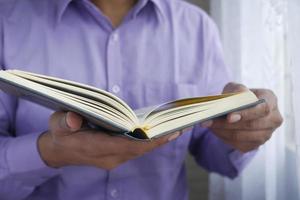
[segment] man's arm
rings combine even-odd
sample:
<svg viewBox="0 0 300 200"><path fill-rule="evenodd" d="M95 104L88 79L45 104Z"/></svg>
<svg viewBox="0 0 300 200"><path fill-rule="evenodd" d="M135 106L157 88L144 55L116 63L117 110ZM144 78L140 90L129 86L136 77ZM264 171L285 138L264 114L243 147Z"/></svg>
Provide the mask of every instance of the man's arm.
<svg viewBox="0 0 300 200"><path fill-rule="evenodd" d="M194 156L197 163L209 171L218 173L232 178L238 175L238 174L250 160L255 153L255 151L244 154L235 149L216 136L210 129L198 125L193 128L192 137L189 147L190 152ZM213 21L207 16L203 22L202 29L201 41L205 41L203 44L203 52L205 55L206 60L204 61L205 65L203 66L205 75L205 87L203 87L208 95L218 94L222 92L223 88L231 79L230 71L227 65L225 64L222 46L217 27Z"/></svg>
<svg viewBox="0 0 300 200"><path fill-rule="evenodd" d="M26 135L19 137L13 137L15 118L15 111L17 104L16 98L0 92L0 196L7 199L19 199L25 197L32 192L35 186L39 185L49 178L56 174L56 170L47 167L41 159L38 150L36 141L41 133L29 133Z"/></svg>
<svg viewBox="0 0 300 200"><path fill-rule="evenodd" d="M174 139L180 135L179 132L150 141L145 142L133 140L123 137L111 136L107 134L88 129L80 129L84 118L74 113L56 112L50 117L49 124L49 130L43 133L29 133L23 136L13 137L12 134L14 127L14 120L16 105L16 100L15 98L0 92L0 190L0 196L8 200L22 199L31 194L35 187L46 181L50 178L58 174L59 170L55 169L64 166L77 165L94 166L103 169L110 170L129 160L133 159L146 153Z"/></svg>
<svg viewBox="0 0 300 200"><path fill-rule="evenodd" d="M237 176L254 155L258 147L266 142L271 136L275 129L279 127L282 122L282 118L278 109L276 96L271 91L263 89L252 89L258 98L262 98L267 101L252 108L230 114L225 117L216 119L202 124L205 127L196 126L193 130L193 136L190 145L190 151L195 157L198 163L208 170L213 171L232 178ZM207 57L205 69L207 75L206 86L210 94L219 93L223 88L223 93L240 92L248 89L244 86L240 84L236 84L232 83L226 84L229 80L228 70L224 62L221 45L217 30L213 23L209 23L207 27L209 34L206 34L207 38L207 44L205 50Z"/></svg>
<svg viewBox="0 0 300 200"><path fill-rule="evenodd" d="M208 171L211 172L215 172L224 176L232 178L236 177L242 170L255 154L256 150L248 153L243 153L235 149L229 145L225 143L214 134L210 129L202 127L198 125L193 128L191 141L189 147L190 153L194 156L197 163Z"/></svg>
<svg viewBox="0 0 300 200"><path fill-rule="evenodd" d="M15 113L17 105L17 99L2 92L0 92L0 197L7 200L14 199L12 200L22 199L32 192L35 186L40 184L49 178L56 174L56 170L47 167L41 159L37 147L37 140L40 134L41 133L29 133L24 136L15 138L13 135L15 128L14 126L15 122ZM2 70L4 65L3 36L3 19L7 10L7 6L4 2L0 7L0 67Z"/></svg>
<svg viewBox="0 0 300 200"><path fill-rule="evenodd" d="M256 149L270 139L275 130L280 126L283 120L279 111L278 108L276 96L270 90L260 89L252 89L258 98L266 100L265 102L254 107L228 114L226 117L216 119L203 123L208 129L202 133L202 144L197 144L197 140L199 142L199 138L192 141L191 151L194 155L198 155L197 160L200 164L204 165L207 169L211 169L224 175L227 175L232 178L236 176L243 168L245 164L252 156ZM238 92L246 90L248 89L244 86L239 84L229 83L224 89L223 93L234 92ZM195 146L200 145L200 150Z"/></svg>

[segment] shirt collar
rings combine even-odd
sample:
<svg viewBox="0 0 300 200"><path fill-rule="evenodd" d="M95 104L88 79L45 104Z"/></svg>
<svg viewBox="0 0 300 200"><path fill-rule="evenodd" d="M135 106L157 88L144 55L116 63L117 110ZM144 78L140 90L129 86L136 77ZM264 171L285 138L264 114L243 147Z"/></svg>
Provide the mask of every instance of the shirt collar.
<svg viewBox="0 0 300 200"><path fill-rule="evenodd" d="M72 0L56 0L54 1L55 3L55 13L57 20L57 22L59 22L62 16L69 4Z"/></svg>
<svg viewBox="0 0 300 200"><path fill-rule="evenodd" d="M135 13L137 15L141 10L141 9L147 5L147 3L152 3L154 6L154 8L158 17L162 17L163 19L164 15L163 6L162 1L164 0L138 0L141 2L137 2L141 4L141 7L137 9L139 11Z"/></svg>
<svg viewBox="0 0 300 200"><path fill-rule="evenodd" d="M55 8L57 21L58 23L61 19L64 13L69 5L72 1L84 1L82 0L55 0ZM164 16L162 1L165 1L163 0L146 0L146 2L150 1L154 4L157 9L156 9L163 18ZM146 6L146 3L145 4Z"/></svg>

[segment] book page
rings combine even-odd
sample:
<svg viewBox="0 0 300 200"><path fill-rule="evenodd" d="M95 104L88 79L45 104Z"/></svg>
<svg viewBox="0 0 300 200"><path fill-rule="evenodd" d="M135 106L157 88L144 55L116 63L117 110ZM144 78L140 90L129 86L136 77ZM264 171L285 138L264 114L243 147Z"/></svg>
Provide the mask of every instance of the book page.
<svg viewBox="0 0 300 200"><path fill-rule="evenodd" d="M198 103L198 105L193 107L189 107L183 106L182 109L169 109L173 111L168 112L168 110L163 110L163 112L160 116L158 111L156 114L157 117L150 117L146 120L144 125L146 128L147 134L150 138L160 134L168 132L172 130L177 130L179 129L201 121L209 119L213 117L220 116L220 114L224 114L237 109L245 108L245 106L250 106L255 105L261 102L257 98L251 91L247 92L239 93L234 95L230 95L225 98L214 100L210 103L204 101L204 104ZM215 97L211 99L216 99Z"/></svg>
<svg viewBox="0 0 300 200"><path fill-rule="evenodd" d="M160 106L157 105L155 106L151 106L143 108L142 108L135 110L134 111L140 122L143 123L147 116L154 110L158 107Z"/></svg>
<svg viewBox="0 0 300 200"><path fill-rule="evenodd" d="M118 110L123 113L127 117L136 124L139 123L137 118L135 114L132 110L127 104L117 97L103 90L98 89L87 85L81 84L74 82L47 76L16 70L8 70L6 71L21 77L44 85L62 90L68 93L72 93L80 96L84 96L88 99L93 99L100 102L108 105L108 106Z"/></svg>
<svg viewBox="0 0 300 200"><path fill-rule="evenodd" d="M85 98L85 97L80 96L64 92L64 91L57 90L52 88L48 88L58 93L58 95L64 96L64 97L88 106L97 110L94 111L105 116L111 119L112 120L121 122L124 126L126 123L126 127L133 127L137 125L132 121L125 115L117 110L104 104L100 102Z"/></svg>
<svg viewBox="0 0 300 200"><path fill-rule="evenodd" d="M119 119L108 113L93 107L81 102L77 99L75 100L61 93L57 92L57 90L20 77L8 72L4 71L0 71L1 89L5 91L28 100L53 109L58 110L65 110L72 111L78 113L96 125L115 132L122 132L131 131L133 127L127 122L124 123L124 120Z"/></svg>
<svg viewBox="0 0 300 200"><path fill-rule="evenodd" d="M212 96L198 97L190 98L180 99L166 103L162 104L157 107L151 112L147 118L151 115L164 111L176 108L180 109L182 106L182 108L186 107L190 105L196 105L208 103L213 101L228 97L234 95L239 94L237 93L227 93L229 94L216 95Z"/></svg>

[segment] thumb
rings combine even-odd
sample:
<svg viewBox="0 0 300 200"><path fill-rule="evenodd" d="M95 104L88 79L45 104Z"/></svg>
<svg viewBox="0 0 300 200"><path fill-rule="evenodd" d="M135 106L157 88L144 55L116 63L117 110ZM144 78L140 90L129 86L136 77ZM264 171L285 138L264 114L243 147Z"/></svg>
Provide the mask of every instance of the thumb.
<svg viewBox="0 0 300 200"><path fill-rule="evenodd" d="M51 115L49 123L49 130L50 128L51 132L58 133L69 133L77 131L81 128L83 121L82 117L79 115L73 112L67 112L57 111Z"/></svg>
<svg viewBox="0 0 300 200"><path fill-rule="evenodd" d="M231 93L244 92L250 90L247 87L241 84L236 83L232 82L230 82L225 87L224 86L223 93ZM240 112L235 112L228 114L226 118L227 118L227 122L231 123L235 123L241 120L242 117Z"/></svg>
<svg viewBox="0 0 300 200"><path fill-rule="evenodd" d="M224 94L225 93L231 93L242 92L250 90L245 86L243 84L239 84L234 82L231 82L227 84L226 85L224 88L222 93Z"/></svg>

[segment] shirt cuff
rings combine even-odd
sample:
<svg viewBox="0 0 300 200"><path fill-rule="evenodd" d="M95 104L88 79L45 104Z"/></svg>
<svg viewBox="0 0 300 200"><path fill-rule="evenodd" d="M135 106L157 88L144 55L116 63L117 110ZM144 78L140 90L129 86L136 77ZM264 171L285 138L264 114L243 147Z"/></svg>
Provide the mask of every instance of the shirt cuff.
<svg viewBox="0 0 300 200"><path fill-rule="evenodd" d="M242 171L253 158L256 154L258 150L258 149L253 150L245 153L238 151L240 150L234 150L233 148L232 152L229 153L229 158L232 164L236 170L237 170L238 174Z"/></svg>
<svg viewBox="0 0 300 200"><path fill-rule="evenodd" d="M10 176L11 177L18 180L22 179L22 181L26 180L33 184L35 183L38 184L57 174L60 170L48 167L41 158L38 150L37 143L39 137L42 133L35 133L33 134L29 134L11 139L9 142L6 153L7 164Z"/></svg>

